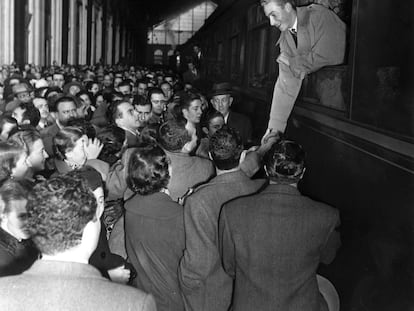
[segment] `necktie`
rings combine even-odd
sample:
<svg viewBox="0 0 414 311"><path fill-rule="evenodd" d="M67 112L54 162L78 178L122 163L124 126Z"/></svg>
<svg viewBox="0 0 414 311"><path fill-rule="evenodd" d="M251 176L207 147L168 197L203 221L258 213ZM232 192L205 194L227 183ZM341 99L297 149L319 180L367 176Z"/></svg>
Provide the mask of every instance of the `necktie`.
<svg viewBox="0 0 414 311"><path fill-rule="evenodd" d="M296 46L297 48L297 31L295 29L291 29L290 32L294 40Z"/></svg>

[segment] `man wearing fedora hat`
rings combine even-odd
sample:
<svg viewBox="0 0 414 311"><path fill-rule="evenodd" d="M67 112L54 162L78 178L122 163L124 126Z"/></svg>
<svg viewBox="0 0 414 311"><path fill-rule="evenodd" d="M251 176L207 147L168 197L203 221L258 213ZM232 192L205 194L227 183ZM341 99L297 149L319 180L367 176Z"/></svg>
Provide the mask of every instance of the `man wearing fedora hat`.
<svg viewBox="0 0 414 311"><path fill-rule="evenodd" d="M234 92L233 91L230 83L226 82L218 83L213 85L212 90L210 94L212 104L215 109L221 113L224 117L225 124L234 129L238 132L241 137L243 144L245 147L251 144L252 140L252 126L250 120L245 116L239 113L234 112L230 109L234 100L233 96Z"/></svg>

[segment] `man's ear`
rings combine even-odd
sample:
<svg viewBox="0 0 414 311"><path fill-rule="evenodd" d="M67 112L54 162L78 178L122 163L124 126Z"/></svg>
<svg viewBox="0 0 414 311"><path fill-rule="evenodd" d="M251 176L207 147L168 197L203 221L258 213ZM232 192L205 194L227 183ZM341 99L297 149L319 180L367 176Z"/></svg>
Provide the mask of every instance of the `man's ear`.
<svg viewBox="0 0 414 311"><path fill-rule="evenodd" d="M120 118L116 118L115 121L116 126L121 127L121 123L122 123Z"/></svg>
<svg viewBox="0 0 414 311"><path fill-rule="evenodd" d="M57 120L57 112L50 112L50 114L54 120Z"/></svg>
<svg viewBox="0 0 414 311"><path fill-rule="evenodd" d="M293 9L292 5L290 4L292 3L287 2L286 4L285 2L284 9L286 12L291 12Z"/></svg>
<svg viewBox="0 0 414 311"><path fill-rule="evenodd" d="M27 120L23 120L22 123L22 124L26 124L30 125L30 120L26 119Z"/></svg>
<svg viewBox="0 0 414 311"><path fill-rule="evenodd" d="M233 98L234 97L230 96L229 101L229 106L230 108L233 102Z"/></svg>
<svg viewBox="0 0 414 311"><path fill-rule="evenodd" d="M208 135L209 133L208 129L206 127L202 127L202 130L204 134Z"/></svg>

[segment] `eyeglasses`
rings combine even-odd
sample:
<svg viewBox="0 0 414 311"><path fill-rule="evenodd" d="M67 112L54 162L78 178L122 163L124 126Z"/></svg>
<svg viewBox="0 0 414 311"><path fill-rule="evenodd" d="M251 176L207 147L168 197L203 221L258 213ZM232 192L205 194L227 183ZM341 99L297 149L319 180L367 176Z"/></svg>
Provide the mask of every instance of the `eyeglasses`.
<svg viewBox="0 0 414 311"><path fill-rule="evenodd" d="M213 99L213 102L216 104L221 104L219 103L223 104L227 104L229 102L229 98L224 98L220 99L217 98Z"/></svg>

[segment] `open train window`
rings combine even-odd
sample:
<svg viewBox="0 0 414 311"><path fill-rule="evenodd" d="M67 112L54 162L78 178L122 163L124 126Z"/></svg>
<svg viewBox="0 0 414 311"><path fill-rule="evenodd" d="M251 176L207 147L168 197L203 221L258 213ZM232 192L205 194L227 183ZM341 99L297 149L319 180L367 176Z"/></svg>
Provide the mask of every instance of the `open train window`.
<svg viewBox="0 0 414 311"><path fill-rule="evenodd" d="M350 68L347 64L347 56L345 56L345 60L342 65L334 66L327 66L305 77L300 93L298 97L299 102L303 102L307 105L312 104L319 107L328 108L329 113L345 117L349 114L349 86ZM302 6L309 5L313 3L324 5L337 14L346 24L349 32L352 0L297 0L297 6ZM349 37L347 40L347 51L349 48Z"/></svg>

